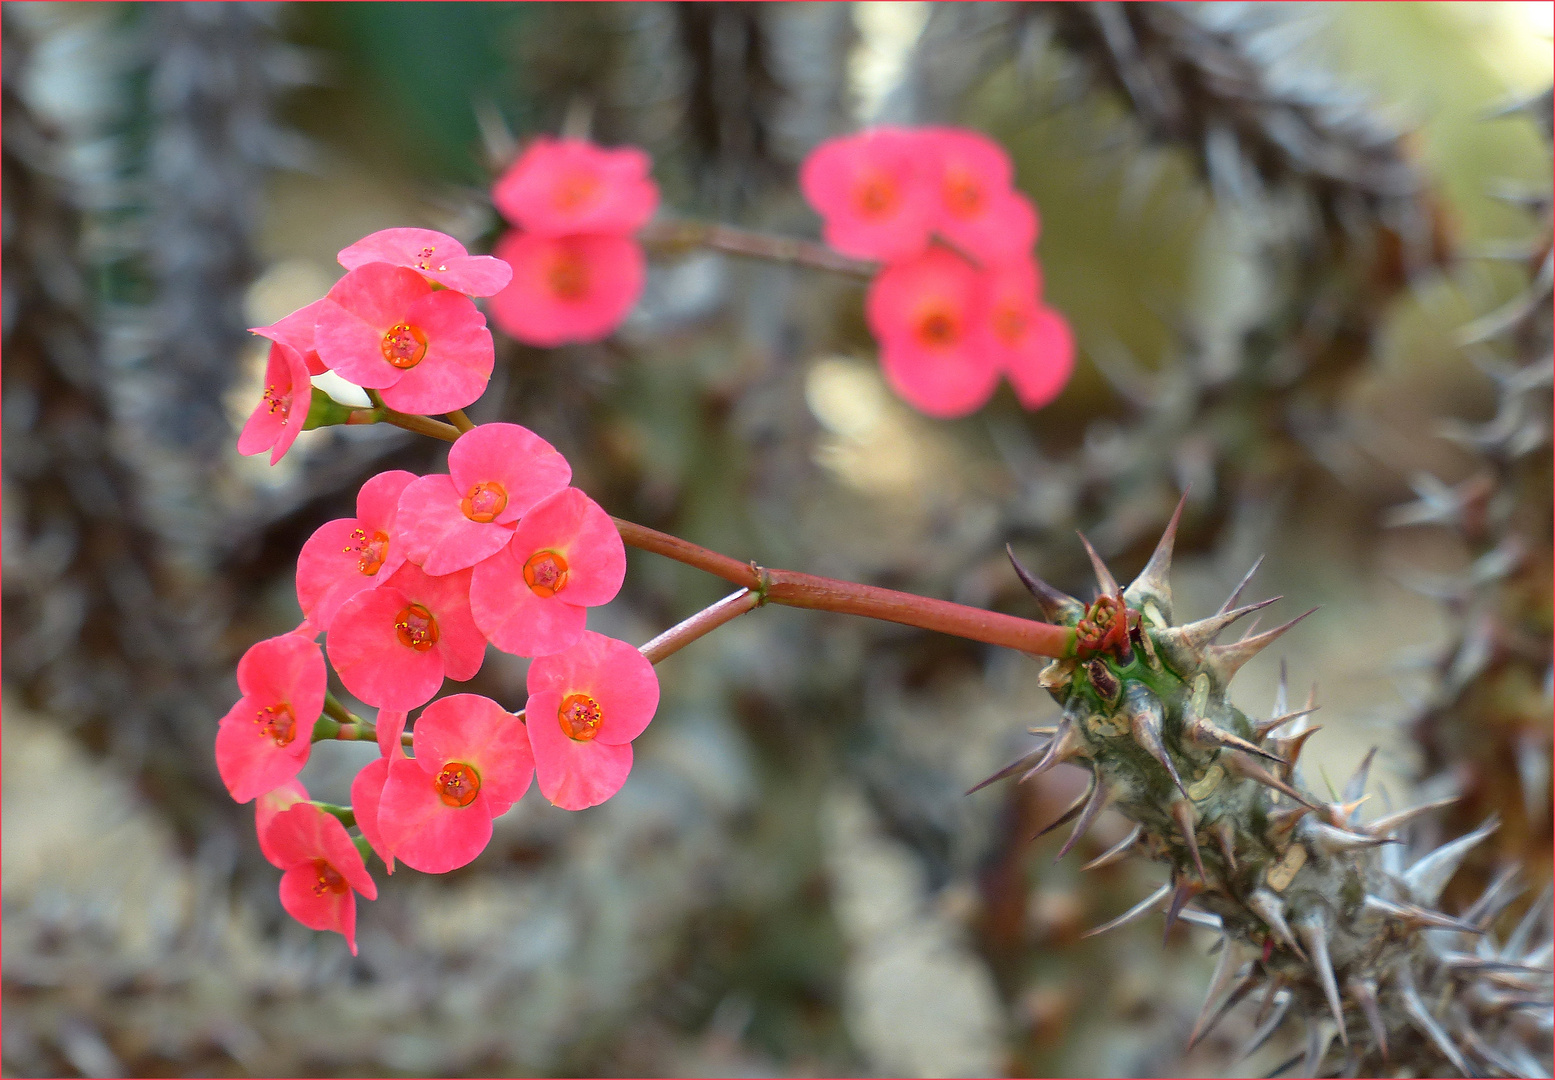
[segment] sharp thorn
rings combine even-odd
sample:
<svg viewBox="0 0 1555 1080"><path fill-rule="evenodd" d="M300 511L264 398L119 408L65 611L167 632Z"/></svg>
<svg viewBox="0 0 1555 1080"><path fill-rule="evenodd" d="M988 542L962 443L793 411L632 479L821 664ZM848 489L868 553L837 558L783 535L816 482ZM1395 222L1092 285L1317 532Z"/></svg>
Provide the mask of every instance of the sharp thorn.
<svg viewBox="0 0 1555 1080"><path fill-rule="evenodd" d="M1290 834L1303 817L1313 811L1310 806L1299 805L1294 807L1271 810L1266 817L1268 828L1265 838L1272 843L1277 843Z"/></svg>
<svg viewBox="0 0 1555 1080"><path fill-rule="evenodd" d="M1272 719L1252 722L1256 737L1262 739L1276 729L1292 721L1310 715L1319 709L1316 705L1312 707L1292 712L1277 713Z"/></svg>
<svg viewBox="0 0 1555 1080"><path fill-rule="evenodd" d="M1224 756L1224 763L1228 772L1263 785L1281 793L1309 810L1315 810L1319 808L1305 796L1287 783L1271 774L1257 762L1233 754Z"/></svg>
<svg viewBox="0 0 1555 1080"><path fill-rule="evenodd" d="M1260 555L1232 591L1216 612L1216 616L1222 615L1231 610L1261 565L1264 556Z"/></svg>
<svg viewBox="0 0 1555 1080"><path fill-rule="evenodd" d="M1486 888L1479 898L1461 914L1462 921L1486 927L1525 890L1515 884L1521 867L1514 865L1502 871Z"/></svg>
<svg viewBox="0 0 1555 1080"><path fill-rule="evenodd" d="M1355 771L1347 782L1342 793L1342 799L1346 802L1354 802L1363 796L1371 765L1379 748L1373 745L1368 751Z"/></svg>
<svg viewBox="0 0 1555 1080"><path fill-rule="evenodd" d="M1195 833L1197 821L1191 802L1185 798L1174 801L1170 808L1171 812L1193 861L1200 884L1207 880Z"/></svg>
<svg viewBox="0 0 1555 1080"><path fill-rule="evenodd" d="M1191 883L1184 879L1177 882L1167 909L1163 937L1163 946L1169 939L1171 930L1176 923L1186 904L1201 891L1199 886Z"/></svg>
<svg viewBox="0 0 1555 1080"><path fill-rule="evenodd" d="M1282 657L1280 661L1279 672L1279 677L1276 689L1274 706L1271 715L1276 717L1288 712L1288 675L1286 658Z"/></svg>
<svg viewBox="0 0 1555 1080"><path fill-rule="evenodd" d="M1469 851L1491 835L1499 826L1499 821L1493 814L1480 828L1431 852L1419 860L1404 873L1402 879L1416 904L1426 905L1434 904L1445 886L1461 864Z"/></svg>
<svg viewBox="0 0 1555 1080"><path fill-rule="evenodd" d="M1162 885L1143 900L1115 919L1082 933L1079 938L1084 939L1096 936L1126 924L1143 915L1156 906L1171 890L1172 886L1168 883Z"/></svg>
<svg viewBox="0 0 1555 1080"><path fill-rule="evenodd" d="M1301 621L1318 609L1314 608L1282 625L1233 644L1212 646L1207 649L1206 666L1218 680L1220 686L1225 687L1244 664Z"/></svg>
<svg viewBox="0 0 1555 1080"><path fill-rule="evenodd" d="M1186 1049L1191 1050L1207 1032L1211 1017L1217 1015L1212 1009L1213 1004L1230 983L1248 958L1248 954L1240 944L1228 936L1222 938L1224 946L1220 953L1201 1008L1187 1042Z"/></svg>
<svg viewBox="0 0 1555 1080"><path fill-rule="evenodd" d="M1223 818L1211 829L1221 853L1226 862L1228 871L1234 874L1237 868L1237 861L1235 851L1235 829L1229 818Z"/></svg>
<svg viewBox="0 0 1555 1080"><path fill-rule="evenodd" d="M1414 1025L1421 1033L1427 1036L1463 1076L1474 1075L1467 1062L1431 1014L1415 988L1409 963L1403 963L1396 966L1396 984L1401 1002Z"/></svg>
<svg viewBox="0 0 1555 1080"><path fill-rule="evenodd" d="M1132 607L1142 610L1145 600L1154 600L1165 618L1170 621L1172 617L1172 598L1170 582L1170 570L1174 546L1180 519L1188 498L1188 491L1184 492L1146 565L1124 591L1124 599Z"/></svg>
<svg viewBox="0 0 1555 1080"><path fill-rule="evenodd" d="M1043 755L1047 753L1051 746L1051 741L1033 749L967 790L965 794L970 795L989 786L994 783L1026 768Z"/></svg>
<svg viewBox="0 0 1555 1080"><path fill-rule="evenodd" d="M1401 842L1389 837L1380 837L1358 834L1334 827L1321 822L1308 822L1304 836L1317 847L1327 853L1335 855L1346 854L1388 843L1396 843Z"/></svg>
<svg viewBox="0 0 1555 1080"><path fill-rule="evenodd" d="M1196 716L1191 719L1185 727L1185 736L1193 743L1203 749L1227 749L1255 755L1283 765L1288 764L1284 759L1216 726L1213 722L1202 716Z"/></svg>
<svg viewBox="0 0 1555 1080"><path fill-rule="evenodd" d="M1271 996L1272 1009L1265 1018L1261 1019L1258 1026L1248 1041L1236 1055L1236 1060L1240 1061L1254 1054L1262 1047L1281 1025L1293 999L1289 992Z"/></svg>
<svg viewBox="0 0 1555 1080"><path fill-rule="evenodd" d="M1067 854L1090 827L1099 813L1110 802L1112 793L1111 785L1101 778L1099 772L1094 777L1093 782L1074 828L1055 858L1055 863Z"/></svg>
<svg viewBox="0 0 1555 1080"><path fill-rule="evenodd" d="M1056 765L1079 756L1083 748L1083 744L1072 722L1067 717L1059 726L1059 731L1049 744L1043 757L1019 778L1021 783L1044 773Z"/></svg>
<svg viewBox="0 0 1555 1080"><path fill-rule="evenodd" d="M1281 999L1290 996L1281 992L1287 980L1283 974L1276 973L1270 979L1266 987L1264 996L1255 1015L1254 1024L1262 1024L1269 1014L1272 1007Z"/></svg>
<svg viewBox="0 0 1555 1080"><path fill-rule="evenodd" d="M1335 975L1328 951L1328 935L1327 924L1320 910L1315 910L1298 920L1296 929L1307 949L1332 1015L1338 1026L1338 1033L1342 1044L1348 1047L1349 1041Z"/></svg>
<svg viewBox="0 0 1555 1080"><path fill-rule="evenodd" d="M1090 871L1111 865L1125 858L1143 835L1143 826L1136 824L1125 838L1114 846L1081 867L1081 871Z"/></svg>
<svg viewBox="0 0 1555 1080"><path fill-rule="evenodd" d="M1007 545L1007 553L1018 578L1036 599L1045 620L1050 623L1061 624L1070 624L1083 616L1085 606L1076 599L1051 586L1024 567L1013 553L1013 549Z"/></svg>
<svg viewBox="0 0 1555 1080"><path fill-rule="evenodd" d="M1187 790L1165 746L1162 736L1164 711L1159 701L1149 689L1138 683L1131 683L1124 704L1132 735L1136 742L1161 764L1181 793L1187 798Z"/></svg>
<svg viewBox="0 0 1555 1080"><path fill-rule="evenodd" d="M1272 744L1276 752L1284 758L1286 763L1281 770L1288 776L1293 776L1296 765L1307 741L1322 729L1322 725L1314 725L1289 738L1273 740Z"/></svg>
<svg viewBox="0 0 1555 1080"><path fill-rule="evenodd" d="M1398 811L1364 824L1364 828L1376 835L1381 835L1392 831L1424 814L1459 802L1460 796L1454 796Z"/></svg>
<svg viewBox="0 0 1555 1080"><path fill-rule="evenodd" d="M1071 820L1077 816L1090 799L1091 794L1098 786L1097 776L1094 772L1091 777L1091 782L1086 791L1057 818L1039 830L1031 839L1034 841Z"/></svg>
<svg viewBox="0 0 1555 1080"><path fill-rule="evenodd" d="M1261 888L1253 891L1246 900L1247 905L1270 929L1276 939L1287 946L1305 962L1309 960L1293 934L1284 916L1283 904L1275 894Z"/></svg>
<svg viewBox="0 0 1555 1080"><path fill-rule="evenodd" d="M1260 983L1261 973L1255 968L1242 978L1215 1012L1213 1016L1198 1034L1201 1039L1214 1030L1226 1015L1246 998L1251 991Z"/></svg>
<svg viewBox="0 0 1555 1080"><path fill-rule="evenodd" d="M1555 890L1555 886L1547 884L1539 897L1519 921L1502 948L1501 955L1505 957L1515 957L1521 955L1527 951L1535 932L1551 909L1552 894Z"/></svg>
<svg viewBox="0 0 1555 1080"><path fill-rule="evenodd" d="M1346 983L1349 993L1358 1002L1365 1017L1373 1039L1385 1063L1389 1060L1387 1032L1379 1008L1376 985L1372 980L1358 976L1352 976Z"/></svg>
<svg viewBox="0 0 1555 1080"><path fill-rule="evenodd" d="M1363 899L1363 908L1413 928L1424 927L1453 930L1464 933L1481 934L1486 932L1478 926L1450 916L1411 904L1393 902L1368 894Z"/></svg>
<svg viewBox="0 0 1555 1080"><path fill-rule="evenodd" d="M1100 593L1107 595L1119 595L1121 591L1115 579L1106 565L1094 548L1085 536L1077 533L1090 560L1097 579Z"/></svg>
<svg viewBox="0 0 1555 1080"><path fill-rule="evenodd" d="M1162 634L1171 645L1198 651L1207 648L1221 632L1239 619L1283 599L1281 595L1268 599L1194 622L1166 629Z"/></svg>

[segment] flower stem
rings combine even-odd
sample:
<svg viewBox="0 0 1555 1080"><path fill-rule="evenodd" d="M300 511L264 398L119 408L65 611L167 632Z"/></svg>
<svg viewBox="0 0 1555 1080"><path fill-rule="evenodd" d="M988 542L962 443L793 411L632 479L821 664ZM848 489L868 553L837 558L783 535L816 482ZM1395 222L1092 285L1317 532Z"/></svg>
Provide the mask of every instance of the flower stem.
<svg viewBox="0 0 1555 1080"><path fill-rule="evenodd" d="M872 278L879 269L877 264L844 256L819 243L763 233L721 224L689 220L650 223L637 234L645 245L668 251L705 247L731 254L809 267L864 279Z"/></svg>
<svg viewBox="0 0 1555 1080"><path fill-rule="evenodd" d="M454 427L461 433L472 430L476 425L471 421L461 408L445 414Z"/></svg>
<svg viewBox="0 0 1555 1080"><path fill-rule="evenodd" d="M356 824L353 808L349 806L343 806L314 800L313 805L317 807L324 812L338 819L345 827L350 828Z"/></svg>
<svg viewBox="0 0 1555 1080"><path fill-rule="evenodd" d="M325 713L343 725L360 724L364 722L362 718L349 711L332 693L326 692L323 709Z"/></svg>
<svg viewBox="0 0 1555 1080"><path fill-rule="evenodd" d="M652 663L656 664L718 627L762 605L765 601L761 593L747 588L743 588L668 629L640 648L640 652Z"/></svg>

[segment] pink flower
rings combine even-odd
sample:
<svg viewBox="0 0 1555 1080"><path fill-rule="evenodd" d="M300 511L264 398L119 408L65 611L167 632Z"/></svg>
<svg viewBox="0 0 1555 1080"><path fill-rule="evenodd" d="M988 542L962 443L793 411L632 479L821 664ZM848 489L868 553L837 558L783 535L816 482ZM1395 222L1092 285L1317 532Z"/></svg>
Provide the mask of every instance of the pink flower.
<svg viewBox="0 0 1555 1080"><path fill-rule="evenodd" d="M242 697L221 720L215 743L215 755L219 773L233 798L241 804L273 790L297 776L309 756L313 727L322 711L327 677L318 645L304 637L288 634L260 641L248 649L237 665L237 680Z"/></svg>
<svg viewBox="0 0 1555 1080"><path fill-rule="evenodd" d="M301 781L291 780L275 789L260 796L255 800L255 817L256 833L261 851L267 861L284 870L286 866L269 843L268 830L275 817L298 802L308 802L309 796Z"/></svg>
<svg viewBox="0 0 1555 1080"><path fill-rule="evenodd" d="M237 447L240 454L252 455L271 450L270 463L274 466L291 447L307 418L312 399L312 389L307 364L295 349L280 342L273 342L270 348L265 375L265 389L261 400L247 421L239 437Z"/></svg>
<svg viewBox="0 0 1555 1080"><path fill-rule="evenodd" d="M802 164L799 183L808 202L823 217L825 241L838 251L856 258L892 260L914 255L927 245L935 211L924 165L924 147L916 133L897 128L880 127L851 136L830 139L820 144Z"/></svg>
<svg viewBox="0 0 1555 1080"><path fill-rule="evenodd" d="M343 604L330 627L326 645L329 658L345 687L364 703L385 709L410 710L435 696L445 677L461 682L472 678L481 667L486 641L471 618L469 607L470 570L431 578L408 561L380 586L359 592Z"/></svg>
<svg viewBox="0 0 1555 1080"><path fill-rule="evenodd" d="M555 140L541 135L526 150L495 184L492 195L495 206L507 219L528 232L549 236L589 233L631 234L652 216L658 201L658 189L649 175L652 162L647 154L634 147L607 149L576 138Z"/></svg>
<svg viewBox="0 0 1555 1080"><path fill-rule="evenodd" d="M530 666L527 682L529 694L525 714L540 789L546 798L563 809L579 810L602 802L620 790L632 765L631 741L643 732L657 709L660 687L651 663L637 650L623 642L588 631L577 644L559 654L538 658Z"/></svg>
<svg viewBox="0 0 1555 1080"><path fill-rule="evenodd" d="M391 762L396 759L405 757L401 738L408 716L403 711L379 710L376 722L377 739L383 756L370 762L358 772L351 785L352 806L357 824L363 836L384 861L389 875L394 872L394 857L392 851L383 840L379 827L379 810L381 797Z"/></svg>
<svg viewBox="0 0 1555 1080"><path fill-rule="evenodd" d="M404 544L396 538L397 507L402 493L416 477L403 469L380 473L364 483L357 497L357 517L328 521L312 534L299 553L296 579L299 604L314 635L328 630L341 605L352 596L391 577L405 560Z"/></svg>
<svg viewBox="0 0 1555 1080"><path fill-rule="evenodd" d="M1028 199L1011 188L1012 168L1008 155L996 142L977 132L953 128L930 128L918 133L931 165L935 212L932 227L948 242L980 260L994 260L1027 255L1037 237L1037 217Z"/></svg>
<svg viewBox="0 0 1555 1080"><path fill-rule="evenodd" d="M463 693L437 700L422 713L414 728L414 759L392 758L378 811L378 826L387 845L404 864L427 873L443 873L470 863L491 839L493 818L506 812L527 790L535 769L524 722L488 698Z"/></svg>
<svg viewBox="0 0 1555 1080"><path fill-rule="evenodd" d="M335 931L344 935L354 956L357 951L355 940L356 892L371 900L377 898L376 888L356 848L340 821L311 803L302 801L275 816L265 835L274 862L284 869L279 889L282 906L296 920L310 929Z"/></svg>
<svg viewBox="0 0 1555 1080"><path fill-rule="evenodd" d="M473 296L489 296L503 288L512 276L509 268L499 260L489 256L470 256L461 244L451 236L431 230L414 228L395 228L375 232L342 250L337 258L348 271L376 261L414 270L427 279L453 291Z"/></svg>
<svg viewBox="0 0 1555 1080"><path fill-rule="evenodd" d="M470 405L484 390L494 366L494 347L483 317L468 296L446 289L435 290L417 271L374 261L350 271L324 297L315 328L315 343L322 361L348 381L380 391L386 405L401 411L421 414L444 413Z"/></svg>
<svg viewBox="0 0 1555 1080"><path fill-rule="evenodd" d="M269 326L253 328L249 331L295 349L304 358L310 375L323 374L328 369L318 355L314 346L315 326L319 311L324 301L321 299L305 306Z"/></svg>
<svg viewBox="0 0 1555 1080"><path fill-rule="evenodd" d="M988 316L984 323L984 347L1009 377L1020 403L1027 409L1037 409L1056 398L1068 381L1074 366L1074 339L1062 315L1041 303L1039 275L1033 261L1025 259L987 269L983 277L988 293Z"/></svg>
<svg viewBox="0 0 1555 1080"><path fill-rule="evenodd" d="M401 496L398 520L399 534L407 557L430 575L442 575L472 566L497 552L512 539L514 523L535 504L566 487L571 477L570 465L551 445L521 425L493 422L461 434L448 453L449 473L422 477L410 484Z"/></svg>
<svg viewBox="0 0 1555 1080"><path fill-rule="evenodd" d="M531 508L519 522L508 546L475 567L471 585L471 611L476 623L496 647L516 655L538 656L559 652L575 644L584 633L587 607L608 603L619 591L625 576L625 549L611 517L580 490L568 487Z"/></svg>
<svg viewBox="0 0 1555 1080"><path fill-rule="evenodd" d="M498 241L493 252L513 267L513 281L490 301L491 314L498 327L519 341L542 347L600 340L612 333L628 315L642 290L645 277L645 261L641 247L626 235L586 234L555 237L534 233L509 232Z"/></svg>
<svg viewBox="0 0 1555 1080"><path fill-rule="evenodd" d="M889 265L871 284L866 301L867 321L881 345L881 362L888 381L904 399L927 415L953 418L974 411L989 399L999 380L998 362L986 345L981 327L984 316L983 288L977 272L963 259L944 248L935 247L914 258Z"/></svg>

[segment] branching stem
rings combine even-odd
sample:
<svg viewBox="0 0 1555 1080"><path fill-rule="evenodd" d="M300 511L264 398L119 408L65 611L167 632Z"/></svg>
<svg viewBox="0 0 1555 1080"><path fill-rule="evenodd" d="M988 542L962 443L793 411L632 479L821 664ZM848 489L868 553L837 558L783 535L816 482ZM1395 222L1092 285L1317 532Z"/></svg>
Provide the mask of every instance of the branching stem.
<svg viewBox="0 0 1555 1080"><path fill-rule="evenodd" d="M650 223L639 232L638 237L645 245L662 250L673 251L699 247L709 248L730 254L809 267L863 279L872 278L880 269L876 263L853 259L835 252L823 244L691 219Z"/></svg>

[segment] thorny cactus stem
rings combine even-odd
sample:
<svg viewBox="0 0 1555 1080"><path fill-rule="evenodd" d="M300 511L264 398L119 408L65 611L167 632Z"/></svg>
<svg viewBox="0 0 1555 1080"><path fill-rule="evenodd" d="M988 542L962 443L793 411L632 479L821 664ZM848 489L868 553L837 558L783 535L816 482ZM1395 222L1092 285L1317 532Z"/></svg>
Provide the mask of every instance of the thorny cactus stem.
<svg viewBox="0 0 1555 1080"><path fill-rule="evenodd" d="M1168 930L1178 919L1217 929L1225 936L1213 981L1189 1042L1196 1042L1237 1003L1259 992L1262 1022L1245 1053L1260 1047L1288 1017L1305 1021L1307 1038L1303 1075L1475 1075L1486 1069L1511 1075L1544 1076L1550 1021L1550 960L1546 899L1536 903L1512 938L1497 948L1486 930L1518 895L1507 875L1458 918L1432 909L1465 855L1496 828L1495 820L1406 864L1396 834L1408 821L1443 804L1413 807L1364 824L1358 819L1371 755L1362 762L1337 802L1325 802L1301 790L1295 761L1310 730L1296 727L1314 706L1288 712L1283 678L1274 717L1254 721L1228 702L1226 689L1241 666L1304 617L1233 643L1215 644L1226 627L1265 604L1234 607L1240 588L1209 619L1175 625L1168 573L1181 503L1145 568L1127 588L1121 588L1088 544L1101 595L1086 606L1015 566L1050 622L1077 628L1077 654L1050 662L1041 681L1065 710L1049 741L977 787L1017 772L1029 780L1066 761L1092 773L1089 789L1055 824L1077 818L1066 853L1105 807L1114 807L1138 824L1125 841L1087 866L1092 869L1139 850L1170 867L1170 880L1144 901L1092 934L1132 921L1165 903Z"/></svg>

